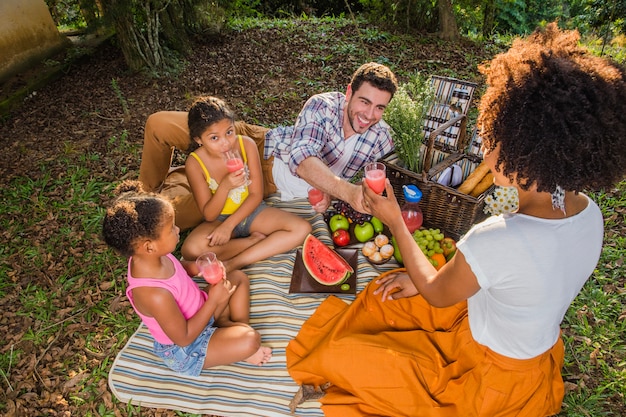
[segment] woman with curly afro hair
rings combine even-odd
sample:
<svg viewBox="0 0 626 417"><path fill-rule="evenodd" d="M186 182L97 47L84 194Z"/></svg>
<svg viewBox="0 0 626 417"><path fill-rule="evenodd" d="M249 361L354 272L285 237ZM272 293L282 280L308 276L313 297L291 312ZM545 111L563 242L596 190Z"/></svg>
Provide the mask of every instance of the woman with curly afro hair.
<svg viewBox="0 0 626 417"><path fill-rule="evenodd" d="M324 301L286 350L289 373L307 392L325 390L325 395L320 399L325 415L462 416L547 416L559 413L565 389L560 372L565 357L559 326L568 308L594 270L602 250L603 220L599 207L582 192L607 187L624 178L626 167L626 70L608 60L594 56L578 45L579 33L560 31L554 23L524 39L516 40L508 52L498 55L480 70L486 75L488 87L480 103L478 125L483 141L484 161L493 173L495 185L517 188L520 204L517 212L494 216L472 227L458 242L456 255L437 271L417 245L405 225L391 185L387 182L386 196L378 195L363 184L364 200L372 214L384 222L395 237L406 268L388 272L373 280L350 306L333 296Z"/></svg>

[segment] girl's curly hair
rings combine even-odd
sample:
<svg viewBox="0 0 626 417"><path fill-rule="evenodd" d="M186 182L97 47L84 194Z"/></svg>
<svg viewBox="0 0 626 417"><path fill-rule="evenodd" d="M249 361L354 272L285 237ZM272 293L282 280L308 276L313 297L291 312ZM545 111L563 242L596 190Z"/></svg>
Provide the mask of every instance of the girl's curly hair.
<svg viewBox="0 0 626 417"><path fill-rule="evenodd" d="M516 39L508 52L498 55L488 64L479 68L487 77L488 86L479 106L478 126L485 147L492 150L500 144L500 153L496 168L511 179L515 173L522 188L527 189L535 183L538 191L552 192L559 186L568 191L578 191L609 187L624 178L626 163L626 92L625 69L612 61L595 56L578 45L579 35L577 31L560 31L555 23L551 23L543 30L539 29L526 39Z"/></svg>
<svg viewBox="0 0 626 417"><path fill-rule="evenodd" d="M141 239L157 239L165 221L166 208L170 205L169 201L154 193L144 192L141 182L128 180L119 184L115 190L116 200L107 208L103 223L103 237L106 243L123 256L131 257L135 251L135 243Z"/></svg>

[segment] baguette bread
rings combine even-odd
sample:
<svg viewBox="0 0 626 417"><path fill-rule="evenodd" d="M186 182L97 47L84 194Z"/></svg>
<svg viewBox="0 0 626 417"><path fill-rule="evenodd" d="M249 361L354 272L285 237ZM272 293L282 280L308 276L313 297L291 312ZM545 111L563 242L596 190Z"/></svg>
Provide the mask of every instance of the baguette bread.
<svg viewBox="0 0 626 417"><path fill-rule="evenodd" d="M465 194L469 194L480 182L490 170L483 160L475 169L465 180L459 187L457 190Z"/></svg>
<svg viewBox="0 0 626 417"><path fill-rule="evenodd" d="M469 195L473 197L477 197L488 189L490 188L493 183L493 174L489 171L483 178L469 194Z"/></svg>

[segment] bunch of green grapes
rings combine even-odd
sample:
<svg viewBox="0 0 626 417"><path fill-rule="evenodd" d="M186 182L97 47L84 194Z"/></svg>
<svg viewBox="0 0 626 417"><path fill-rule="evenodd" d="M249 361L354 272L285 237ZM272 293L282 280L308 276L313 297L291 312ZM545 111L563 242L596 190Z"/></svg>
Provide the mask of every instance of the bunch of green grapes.
<svg viewBox="0 0 626 417"><path fill-rule="evenodd" d="M441 242L444 238L444 234L438 229L418 229L413 233L413 237L416 242L424 254L429 257L433 256L436 253L443 253L443 249L441 246Z"/></svg>

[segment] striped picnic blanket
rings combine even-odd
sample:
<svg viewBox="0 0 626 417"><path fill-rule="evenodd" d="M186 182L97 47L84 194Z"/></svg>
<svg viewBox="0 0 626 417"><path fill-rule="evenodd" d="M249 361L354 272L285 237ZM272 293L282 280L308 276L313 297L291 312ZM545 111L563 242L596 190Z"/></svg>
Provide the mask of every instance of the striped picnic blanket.
<svg viewBox="0 0 626 417"><path fill-rule="evenodd" d="M245 269L251 284L251 326L260 332L264 344L273 348L273 357L269 363L261 367L250 365L243 362L204 370L199 377L180 376L168 370L152 352L153 340L145 326L141 325L116 357L109 374L109 385L114 395L122 402L148 407L179 410L185 412L233 417L242 416L291 416L289 404L298 388L287 372L285 350L287 343L296 336L303 322L312 314L327 295L323 294L290 294L289 291L296 250L253 264ZM283 203L274 197L267 200L269 204L290 211L310 221L313 227L313 234L325 243L332 245L330 235L321 215L313 212L305 199ZM369 281L379 275L378 271L359 254L357 276L357 291L361 291ZM299 416L324 416L317 401L309 401L300 405L295 413ZM354 295L337 295L348 303L354 299Z"/></svg>

